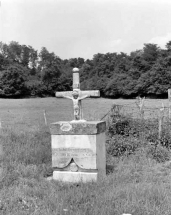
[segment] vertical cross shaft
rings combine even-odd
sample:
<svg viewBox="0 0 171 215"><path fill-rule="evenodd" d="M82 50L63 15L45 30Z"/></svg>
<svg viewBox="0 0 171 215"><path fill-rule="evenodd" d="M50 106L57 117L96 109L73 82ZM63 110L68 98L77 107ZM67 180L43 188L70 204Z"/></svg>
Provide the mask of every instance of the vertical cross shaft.
<svg viewBox="0 0 171 215"><path fill-rule="evenodd" d="M80 82L79 73L79 69L77 68L73 68L72 72L73 70L73 92L76 91L77 91L79 95L80 93ZM83 119L83 113L81 100L78 101L79 107L79 118L80 120Z"/></svg>
<svg viewBox="0 0 171 215"><path fill-rule="evenodd" d="M73 90L76 89L80 90L80 84L79 73L79 69L78 68L74 68L73 71Z"/></svg>

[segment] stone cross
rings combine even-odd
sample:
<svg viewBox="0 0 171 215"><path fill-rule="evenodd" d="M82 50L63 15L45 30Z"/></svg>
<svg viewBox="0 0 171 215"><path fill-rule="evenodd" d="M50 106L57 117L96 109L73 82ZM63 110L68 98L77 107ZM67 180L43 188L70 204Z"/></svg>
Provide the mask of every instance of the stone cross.
<svg viewBox="0 0 171 215"><path fill-rule="evenodd" d="M79 69L78 68L74 68L73 71L73 91L57 92L55 94L57 98L62 98L60 97L71 99L73 101L74 115L74 121L78 121L83 120L83 113L81 104L81 100L82 100L88 97L100 97L100 93L99 90L81 91L80 88L79 71Z"/></svg>

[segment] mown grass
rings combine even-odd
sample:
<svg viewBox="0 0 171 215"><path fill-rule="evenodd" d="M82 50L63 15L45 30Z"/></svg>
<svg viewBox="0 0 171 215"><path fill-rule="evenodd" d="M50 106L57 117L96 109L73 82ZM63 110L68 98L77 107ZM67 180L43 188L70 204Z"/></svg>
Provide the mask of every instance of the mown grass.
<svg viewBox="0 0 171 215"><path fill-rule="evenodd" d="M34 131L35 129L39 129L39 127L45 124L44 119L44 110L46 110L47 123L49 124L56 121L67 120L73 120L73 112L72 103L69 99L46 98L31 98L29 99L0 99L0 119L3 127L12 127L13 129ZM90 98L83 100L83 110L84 118L88 120L101 119L109 110L113 104L122 105L122 109L125 114L129 114L134 116L139 117L139 112L136 103L136 99L127 100L121 99L103 99L105 98L93 99ZM158 116L158 109L154 108L160 108L162 103L164 103L165 107L168 107L168 100L166 99L160 100L162 99L145 99L145 116L155 118ZM168 117L168 108L165 113Z"/></svg>
<svg viewBox="0 0 171 215"><path fill-rule="evenodd" d="M37 215L63 215L67 214L76 215L119 215L125 213L129 213L133 215L169 215L171 210L171 179L171 162L158 162L153 155L154 151L150 152L151 147L155 148L147 144L147 140L138 136L133 133L129 135L116 134L111 143L117 142L121 144L125 142L136 145L136 149L131 153L124 153L116 157L109 149L108 143L106 144L107 154L107 176L102 180L97 183L89 183L65 184L60 182L48 181L47 176L51 175L52 171L51 164L51 148L49 128L44 126L43 119L39 120L39 112L49 105L46 100L41 106L34 104L32 111L30 106L28 105L31 117L29 122L20 119L20 128L12 124L0 130L0 143L3 144L4 154L1 164L3 168L3 173L0 178L0 214L5 215L28 215L32 214ZM13 111L12 106L10 111L20 113L20 116L27 116L24 105L17 110L17 104ZM49 109L49 113L54 116L56 113L59 117L59 111ZM171 152L167 151L168 159ZM4 115L4 119L8 117ZM159 154L163 149L159 150ZM61 109L62 114L64 109Z"/></svg>

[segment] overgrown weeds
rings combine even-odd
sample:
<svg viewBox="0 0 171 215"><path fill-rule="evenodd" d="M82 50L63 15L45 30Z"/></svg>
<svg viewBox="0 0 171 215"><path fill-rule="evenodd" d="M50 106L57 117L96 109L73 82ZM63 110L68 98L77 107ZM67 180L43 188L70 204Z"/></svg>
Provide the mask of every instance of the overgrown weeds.
<svg viewBox="0 0 171 215"><path fill-rule="evenodd" d="M141 215L152 214L159 215L163 214L166 215L170 214L171 208L170 204L171 198L171 186L170 177L171 173L170 152L170 139L169 127L165 126L162 137L159 143L155 121L144 121L133 119L122 114L116 116L110 116L108 123L108 141L106 142L107 156L107 175L105 179L96 183L87 183L67 184L51 181L47 181L46 177L51 174L51 143L49 131L44 127L41 131L18 133L9 129L0 133L0 142L3 143L4 155L2 160L3 164L3 173L0 178L0 214L5 215L28 215L32 214L37 215L63 215L67 214L74 215L120 215L124 213L129 213L133 215Z"/></svg>
<svg viewBox="0 0 171 215"><path fill-rule="evenodd" d="M129 155L134 153L141 148L146 148L147 155L159 162L163 162L170 159L171 139L171 122L167 120L164 122L160 139L159 140L158 127L158 119L135 119L128 115L123 114L121 108L114 105L111 110L111 112L107 120L108 127L107 128L107 133L108 137L107 144L107 153L114 156L118 156Z"/></svg>
<svg viewBox="0 0 171 215"><path fill-rule="evenodd" d="M129 155L118 156L108 155L108 159L107 164L113 166L113 172L107 175L105 179L96 183L90 183L64 184L59 182L47 181L45 175L50 170L51 164L51 154L47 146L50 142L50 134L45 131L32 133L16 134L6 132L0 137L4 144L5 153L4 160L4 170L0 182L0 211L2 215L19 215L17 214L28 215L32 214L51 215L62 214L81 215L114 214L119 215L124 213L139 214L145 215L146 214L167 214L171 209L170 203L171 197L171 184L169 178L171 172L171 168L168 162L167 166L159 163L147 154L146 147L140 147L133 153ZM28 158L30 153L30 160ZM34 149L36 153L33 153Z"/></svg>

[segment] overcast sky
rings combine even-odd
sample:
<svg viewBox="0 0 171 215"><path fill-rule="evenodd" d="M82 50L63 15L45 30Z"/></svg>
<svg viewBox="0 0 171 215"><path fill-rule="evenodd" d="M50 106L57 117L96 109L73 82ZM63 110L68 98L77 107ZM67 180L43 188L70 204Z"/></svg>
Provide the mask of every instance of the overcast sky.
<svg viewBox="0 0 171 215"><path fill-rule="evenodd" d="M75 57L92 58L94 54L112 52L124 52L129 53L132 51L143 48L143 43L155 43L164 48L166 43L171 39L171 0L0 0L1 4L0 11L0 41L7 43L11 41L16 41L21 44L30 45L38 51L44 46L51 52L53 52L61 58L66 59Z"/></svg>

